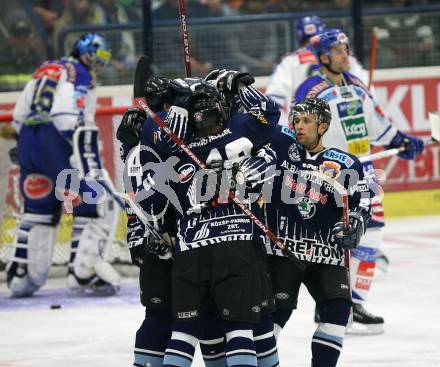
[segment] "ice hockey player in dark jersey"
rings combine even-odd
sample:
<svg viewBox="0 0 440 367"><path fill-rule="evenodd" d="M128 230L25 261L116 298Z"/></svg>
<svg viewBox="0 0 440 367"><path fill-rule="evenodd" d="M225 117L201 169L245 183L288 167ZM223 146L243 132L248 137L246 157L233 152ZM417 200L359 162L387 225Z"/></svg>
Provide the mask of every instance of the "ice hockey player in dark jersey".
<svg viewBox="0 0 440 367"><path fill-rule="evenodd" d="M216 77L210 76L210 83L196 77L171 81L170 86L177 95L165 121L172 126L174 121L187 122L187 129L194 138L187 144L197 157L216 169L201 171L183 152L177 151L174 169L180 179L164 188L154 172L151 177L153 184L146 188L145 200L141 203L144 209L150 209L149 202L158 202L163 196L157 194L170 187L179 199L174 203L171 194L168 198L178 212L178 225L172 274L172 302L175 319L172 337L168 344L164 360L165 366L187 366L191 363L197 341L200 337L200 324L206 305L213 301L220 312L226 341L225 350L228 365L258 366L253 337L254 326L260 321L262 304L261 255L261 244L256 243L255 232L251 220L228 199L223 187L225 176L230 190L234 187L254 187L269 178L266 174L267 161L264 156L248 157L261 147L275 130L279 115L278 109L266 97L251 86L253 79L250 75L229 71L218 71ZM223 101L216 86L225 94L238 95L246 111L227 118L222 105ZM271 324L267 334L257 340L272 346L259 361L259 365L277 366L278 358ZM220 163L223 181L218 185L218 169ZM156 139L154 144L161 144L160 139Z"/></svg>
<svg viewBox="0 0 440 367"><path fill-rule="evenodd" d="M171 336L172 315L171 310L171 274L172 260L166 256L168 249L161 244L154 241L149 234L144 225L129 206L127 206L127 241L133 264L140 267L139 282L141 293L141 302L145 309L145 317L136 334L133 366L143 366L148 364L154 367L162 366L166 343ZM151 150L139 148L144 124L153 123L152 121L146 121L146 116L140 109L130 108L124 115L117 132L117 138L122 142L121 157L127 168L125 187L127 193L135 192L143 179L141 170L129 170L146 162L156 162L160 157ZM152 78L147 81L145 88L145 98L151 109L161 117L165 117L168 110L172 103L172 97L168 90L167 80L160 78ZM172 232L171 229L164 228L163 223L173 223L168 216L167 220L157 223L157 229L164 233Z"/></svg>
<svg viewBox="0 0 440 367"><path fill-rule="evenodd" d="M320 317L320 322L312 340L312 367L335 367L342 347L345 328L350 314L351 298L347 272L344 266L344 249L356 248L365 230L369 217L369 189L365 183L361 164L356 157L337 149L326 149L322 143L322 138L329 126L331 118L329 106L325 101L314 98L308 98L292 107L289 117L291 129L282 126L277 134L272 136L270 146L276 152L277 167L281 172L274 181L273 193L271 203L266 205L266 217L270 227L293 253L306 264L306 270L301 272L277 249L271 243L267 247L269 255L268 260L276 303L274 318L276 334L284 327L297 303L298 294L301 283L305 284L309 292L316 302ZM332 185L314 176L312 172L322 172L336 179L349 191L349 230L342 230L341 222L342 210L338 195Z"/></svg>
<svg viewBox="0 0 440 367"><path fill-rule="evenodd" d="M171 337L171 329L173 318L171 308L171 271L173 263L170 244L174 241L176 221L173 208L160 200L162 207L155 206L155 211L164 213L154 224L155 229L159 231L167 241L156 241L146 227L129 206L127 206L127 242L133 263L140 267L139 279L141 294L141 302L145 307L145 318L136 333L134 360L133 366L146 366L157 367L162 366L167 342ZM136 193L144 180L149 180L148 174L150 170L143 171L142 167L152 163L159 163L167 158L176 148L174 143L169 140L165 140L165 136L155 135L163 139L157 150L152 149L150 136L152 131L160 134L154 122L141 110L137 108L129 108L125 114L118 129L117 136L122 143L121 158L126 163L125 178L126 193ZM207 367L214 366L226 366L223 335L218 318L215 314L207 320L203 326L200 348ZM159 77L152 77L146 81L145 92L145 99L152 110L161 118L165 118L174 98L167 79ZM185 138L185 132L178 123L169 127L181 138Z"/></svg>

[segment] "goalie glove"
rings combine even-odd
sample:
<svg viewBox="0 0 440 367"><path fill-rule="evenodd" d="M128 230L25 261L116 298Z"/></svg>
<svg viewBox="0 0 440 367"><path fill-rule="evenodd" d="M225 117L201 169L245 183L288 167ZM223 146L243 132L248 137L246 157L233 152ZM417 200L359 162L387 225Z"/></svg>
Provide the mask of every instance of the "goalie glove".
<svg viewBox="0 0 440 367"><path fill-rule="evenodd" d="M344 226L343 222L337 222L332 230L332 235L334 236L334 240L340 248L345 249L355 249L359 244L361 237L365 233L367 226L368 219L368 215L362 211L349 211L349 228L344 230Z"/></svg>
<svg viewBox="0 0 440 367"><path fill-rule="evenodd" d="M143 124L147 118L146 113L142 110L138 108L130 107L124 114L116 133L117 139L123 143L131 145L137 145L139 142L142 128Z"/></svg>

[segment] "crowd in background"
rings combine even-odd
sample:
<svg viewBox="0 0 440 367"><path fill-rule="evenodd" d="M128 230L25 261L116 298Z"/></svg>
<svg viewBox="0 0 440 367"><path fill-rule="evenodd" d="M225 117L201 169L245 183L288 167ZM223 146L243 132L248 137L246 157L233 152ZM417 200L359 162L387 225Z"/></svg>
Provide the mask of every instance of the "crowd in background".
<svg viewBox="0 0 440 367"><path fill-rule="evenodd" d="M49 57L58 57L70 50L79 33L62 33L66 28L81 25L125 25L142 20L141 0L15 0L6 2L0 17L0 91L20 89L37 65ZM293 49L294 44L276 48L270 45L284 42L282 32L275 23L269 26L269 22L262 27L253 27L242 22L233 26L220 28L191 29L193 55L192 60L194 74L202 75L214 67L231 67L245 69L259 75L268 75L284 53ZM390 67L413 66L414 60L405 56L420 50L419 65L431 65L437 63L438 55L434 34L440 30L435 28L440 16L440 10L439 15L399 14L377 17L372 21L364 19L364 31L370 34L373 27L377 27L380 45L380 56L385 62L379 63L378 67ZM302 1L290 0L186 0L188 15L193 18L224 17L259 14L295 12L343 11L351 8L351 0L335 0L331 1L315 0ZM112 58L110 66L103 77L104 82L115 84L131 80L138 55L143 53L142 35L131 30L122 30L105 34L111 44ZM155 57L163 67L160 71L169 75L181 72L180 59L168 54L175 51L175 44L180 42L178 31L156 31ZM178 0L152 0L153 21L157 22L178 19ZM440 0L420 0L416 2L405 0L370 0L362 2L365 8L404 8L413 5L440 5ZM215 45L224 50L221 58L216 52ZM28 13L23 8L23 1L28 5ZM34 14L30 18L29 9Z"/></svg>

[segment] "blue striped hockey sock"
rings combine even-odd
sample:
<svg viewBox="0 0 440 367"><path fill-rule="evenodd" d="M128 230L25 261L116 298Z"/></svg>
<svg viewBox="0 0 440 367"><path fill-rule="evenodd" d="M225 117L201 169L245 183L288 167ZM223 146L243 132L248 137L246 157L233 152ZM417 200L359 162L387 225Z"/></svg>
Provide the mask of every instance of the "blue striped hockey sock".
<svg viewBox="0 0 440 367"><path fill-rule="evenodd" d="M257 358L258 367L274 367L279 366L279 361L277 349L276 340L274 334L274 328L273 319L271 314L267 314L262 316L260 323L256 324L253 331L255 347L256 348Z"/></svg>
<svg viewBox="0 0 440 367"><path fill-rule="evenodd" d="M225 349L227 362L229 367L234 366L240 367L249 366L257 367L257 360L254 342L253 341L253 325L249 323L235 322L223 320L223 326L226 337L226 344Z"/></svg>
<svg viewBox="0 0 440 367"><path fill-rule="evenodd" d="M145 319L138 330L136 335L133 366L142 367L147 365L151 367L162 367L167 342L171 337L171 329L173 320L171 314L151 311L146 311Z"/></svg>
<svg viewBox="0 0 440 367"><path fill-rule="evenodd" d="M192 363L196 347L198 343L199 324L199 320L193 320L189 321L184 321L174 322L171 338L167 344L163 364L163 366L171 367L190 367Z"/></svg>
<svg viewBox="0 0 440 367"><path fill-rule="evenodd" d="M314 334L312 340L312 367L335 367L342 349L344 334L345 336L345 328L348 321L350 310L350 304L347 300L339 299L325 301L318 306L320 318L320 322L317 329Z"/></svg>

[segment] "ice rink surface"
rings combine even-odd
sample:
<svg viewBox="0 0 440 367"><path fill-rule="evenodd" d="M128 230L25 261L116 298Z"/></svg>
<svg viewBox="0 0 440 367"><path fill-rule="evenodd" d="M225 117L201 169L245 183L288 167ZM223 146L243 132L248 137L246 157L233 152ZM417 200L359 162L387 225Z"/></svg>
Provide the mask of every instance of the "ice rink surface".
<svg viewBox="0 0 440 367"><path fill-rule="evenodd" d="M22 300L8 298L5 283L0 283L0 367L80 367L85 366L102 367L131 366L135 332L143 318L143 308L139 303L136 279L125 279L119 296L107 298L71 298L66 296L64 288L65 279L52 279L34 298ZM374 284L367 309L385 317L385 333L377 336L350 336L346 337L339 366L352 367L436 367L440 365L440 217L431 217L390 220L387 224L383 249L392 261L388 272L379 276ZM315 328L312 321L314 305L306 290L302 289L298 308L282 333L279 342L280 366L310 367L310 340ZM204 366L198 351L193 366ZM51 304L60 304L62 309L50 309Z"/></svg>

